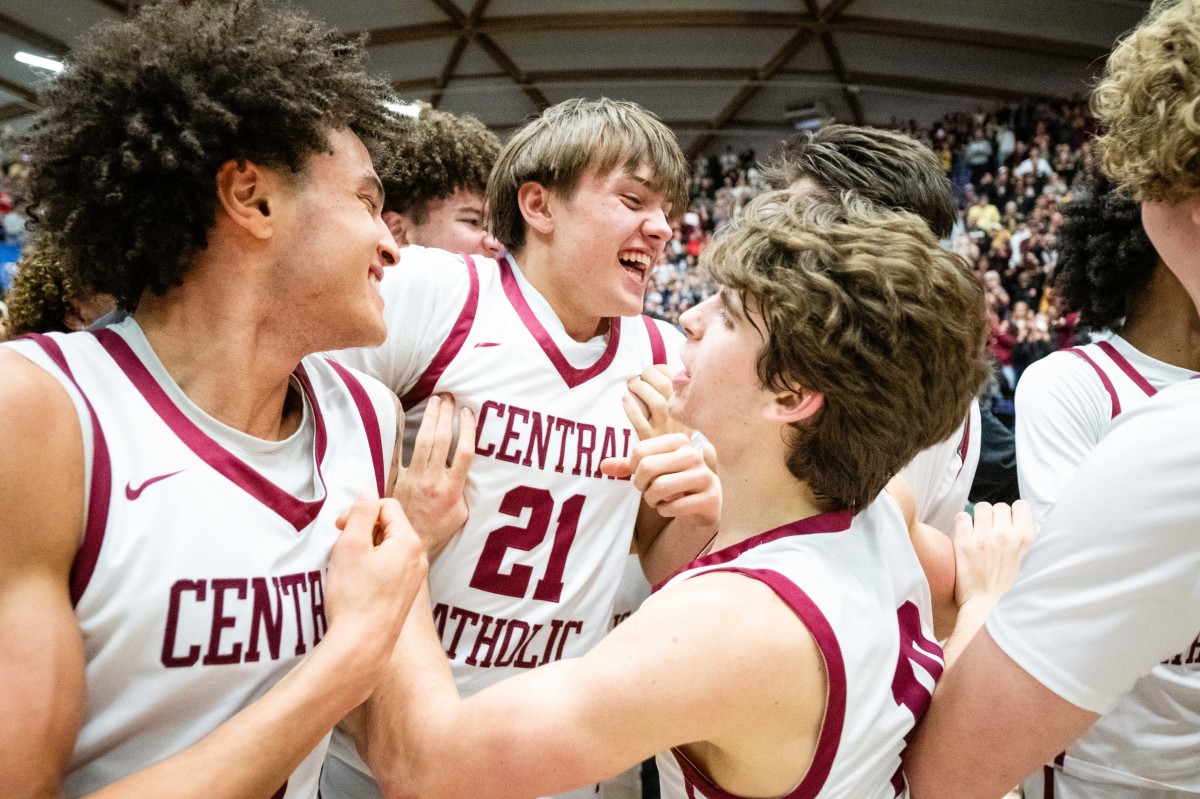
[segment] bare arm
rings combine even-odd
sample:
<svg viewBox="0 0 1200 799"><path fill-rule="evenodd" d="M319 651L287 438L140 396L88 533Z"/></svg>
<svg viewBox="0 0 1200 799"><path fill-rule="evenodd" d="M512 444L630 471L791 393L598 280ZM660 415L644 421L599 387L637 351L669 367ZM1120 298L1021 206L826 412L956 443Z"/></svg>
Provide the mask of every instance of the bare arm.
<svg viewBox="0 0 1200 799"><path fill-rule="evenodd" d="M387 679L368 703L368 761L388 798L466 796L513 797L543 795L593 783L672 746L696 742L688 752L726 764L714 777L730 788L753 795L779 795L795 785L811 756L824 708L825 684L819 650L797 618L763 585L740 576L720 574L694 578L650 600L586 656L541 667L499 683L461 702L430 621L407 625ZM764 751L776 755L773 768L729 769ZM729 680L731 672L750 679Z"/></svg>
<svg viewBox="0 0 1200 799"><path fill-rule="evenodd" d="M17 799L60 796L59 783L69 761L81 721L84 691L84 662L81 636L72 610L68 584L78 531L82 528L84 496L83 443L74 408L69 398L50 376L15 353L0 351L0 439L0 552L0 627L7 631L5 645L0 648L0 684L5 685L5 699L0 705L0 795Z"/></svg>
<svg viewBox="0 0 1200 799"><path fill-rule="evenodd" d="M934 693L932 704L917 728L915 739L905 752L905 769L913 799L999 799L1026 776L1051 760L1091 726L1099 715L1078 707L1057 696L1024 671L995 644L986 629L973 638L954 667L947 670Z"/></svg>
<svg viewBox="0 0 1200 799"><path fill-rule="evenodd" d="M910 540L930 586L935 625L935 635L940 640L945 639L954 629L958 613L958 607L955 601L955 564L953 542L938 530L919 521L916 514L916 500L905 478L897 474L888 485L886 489L899 506L907 524Z"/></svg>
<svg viewBox="0 0 1200 799"><path fill-rule="evenodd" d="M7 797L56 797L79 730L85 686L82 646L68 591L69 573L83 519L83 446L74 406L61 387L47 374L15 353L0 353L0 416L21 422L0 426L0 459L6 479L0 482L0 548L0 624L15 634L0 654L0 681L15 688L0 708L0 795ZM364 700L378 680L411 600L424 575L424 560L416 536L406 528L396 505L389 528L375 532L381 501L366 497L358 502L331 554L327 594L329 632L305 660L263 696L189 749L120 780L94 795L111 799L164 795L175 797L271 796L342 715Z"/></svg>

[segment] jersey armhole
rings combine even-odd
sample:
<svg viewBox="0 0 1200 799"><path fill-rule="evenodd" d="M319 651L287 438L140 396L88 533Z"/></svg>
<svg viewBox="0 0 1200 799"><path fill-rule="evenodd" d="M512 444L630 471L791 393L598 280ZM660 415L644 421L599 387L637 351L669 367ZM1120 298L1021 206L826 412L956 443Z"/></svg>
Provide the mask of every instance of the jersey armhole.
<svg viewBox="0 0 1200 799"><path fill-rule="evenodd" d="M364 430L375 474L379 497L384 498L386 490L386 465L384 460L381 425L374 406L363 384L345 367L332 360L326 360L329 365L345 385L359 413Z"/></svg>
<svg viewBox="0 0 1200 799"><path fill-rule="evenodd" d="M1109 395L1111 403L1111 415L1110 419L1115 419L1121 412L1121 405L1114 386L1109 378L1096 362L1079 348L1070 348L1064 351L1073 354L1085 361L1095 372L1098 376L1105 390Z"/></svg>
<svg viewBox="0 0 1200 799"><path fill-rule="evenodd" d="M478 309L480 288L477 268L472 256L463 254L469 280L468 296L449 334L428 366L416 382L400 399L403 407L406 412L427 399L430 395L437 382L461 349L469 334Z"/></svg>
<svg viewBox="0 0 1200 799"><path fill-rule="evenodd" d="M74 392L68 391L80 417L81 431L84 440L85 474L85 520L83 537L79 544L70 572L70 593L73 606L77 606L89 583L98 559L106 528L112 489L112 466L106 439L93 406L78 383L60 346L51 336L33 333L23 337L39 347L68 381ZM81 400L86 411L90 428L86 425L75 395ZM89 429L91 456L88 458Z"/></svg>

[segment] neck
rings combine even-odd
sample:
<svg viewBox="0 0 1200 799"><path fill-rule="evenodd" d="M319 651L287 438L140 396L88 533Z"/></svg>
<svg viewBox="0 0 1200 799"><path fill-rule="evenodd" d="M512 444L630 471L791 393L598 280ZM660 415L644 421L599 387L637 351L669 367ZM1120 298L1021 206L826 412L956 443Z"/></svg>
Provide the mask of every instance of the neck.
<svg viewBox="0 0 1200 799"><path fill-rule="evenodd" d="M134 316L162 364L179 387L200 408L218 421L257 438L278 441L294 432L301 416L288 404L290 376L305 353L294 338L268 323L273 317L279 319L279 310L264 309L253 299L260 294L250 289L233 269L215 270L220 280L206 279L206 266L198 263L190 271L184 284L159 297L146 291Z"/></svg>
<svg viewBox="0 0 1200 799"><path fill-rule="evenodd" d="M549 248L532 241L512 254L513 259L519 265L523 276L548 302L569 336L576 341L585 342L608 331L608 319L587 311L587 298L581 303L573 295L571 286L561 286L556 278L559 273Z"/></svg>
<svg viewBox="0 0 1200 799"><path fill-rule="evenodd" d="M1126 319L1119 332L1131 345L1151 358L1194 371L1200 371L1200 320L1194 302L1176 276L1160 262L1156 266L1146 287L1130 304Z"/></svg>
<svg viewBox="0 0 1200 799"><path fill-rule="evenodd" d="M722 507L717 534L709 550L714 551L734 545L754 536L792 522L822 513L809 486L792 475L785 466L782 451L777 458L748 447L743 457L728 458L719 452L717 473L722 487ZM774 468L763 469L763 463L779 464Z"/></svg>

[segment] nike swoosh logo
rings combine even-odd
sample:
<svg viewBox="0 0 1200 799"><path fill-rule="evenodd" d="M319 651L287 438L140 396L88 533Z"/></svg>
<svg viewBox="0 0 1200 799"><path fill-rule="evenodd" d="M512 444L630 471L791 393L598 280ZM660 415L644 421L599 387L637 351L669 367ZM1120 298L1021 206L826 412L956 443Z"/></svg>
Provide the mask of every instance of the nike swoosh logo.
<svg viewBox="0 0 1200 799"><path fill-rule="evenodd" d="M500 342L479 342L475 344L475 348L495 347L500 345Z"/></svg>
<svg viewBox="0 0 1200 799"><path fill-rule="evenodd" d="M177 471L149 478L136 488L133 487L132 480L127 485L125 491L126 496L129 501L133 501L137 500L145 489L151 485L181 473L184 469Z"/></svg>

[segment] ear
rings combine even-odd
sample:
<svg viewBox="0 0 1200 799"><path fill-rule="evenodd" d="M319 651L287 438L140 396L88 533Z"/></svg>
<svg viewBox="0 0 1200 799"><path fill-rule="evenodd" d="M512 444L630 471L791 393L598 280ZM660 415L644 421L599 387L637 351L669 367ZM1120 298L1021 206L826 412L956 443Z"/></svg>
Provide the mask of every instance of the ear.
<svg viewBox="0 0 1200 799"><path fill-rule="evenodd" d="M268 240L273 235L274 221L271 217L272 205L281 182L279 177L249 161L240 162L231 160L224 163L218 171L216 178L217 197L222 211L232 222L255 238Z"/></svg>
<svg viewBox="0 0 1200 799"><path fill-rule="evenodd" d="M68 331L75 332L84 330L86 326L77 300L71 297L68 297L63 299L64 317L64 325Z"/></svg>
<svg viewBox="0 0 1200 799"><path fill-rule="evenodd" d="M813 416L823 407L824 397L823 393L801 388L796 391L787 391L776 394L773 400L765 409L764 414L770 421L788 424L798 422Z"/></svg>
<svg viewBox="0 0 1200 799"><path fill-rule="evenodd" d="M527 226L544 235L550 234L554 228L554 210L552 206L552 192L539 182L529 181L519 187L517 196L518 206Z"/></svg>
<svg viewBox="0 0 1200 799"><path fill-rule="evenodd" d="M382 218L396 242L397 246L403 247L411 244L407 232L410 227L410 221L407 216L394 211L383 211Z"/></svg>

